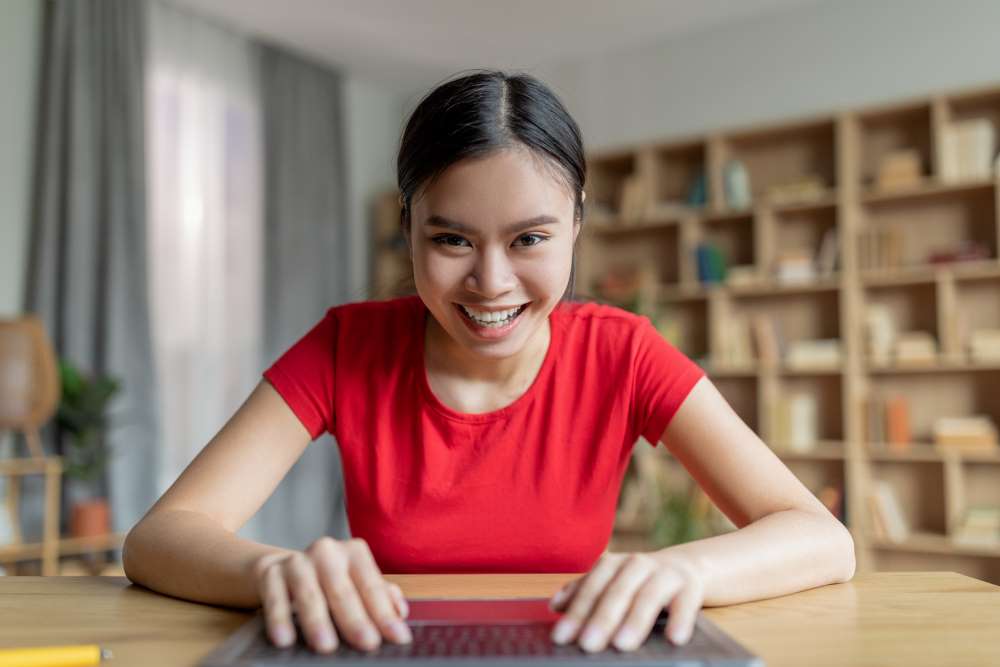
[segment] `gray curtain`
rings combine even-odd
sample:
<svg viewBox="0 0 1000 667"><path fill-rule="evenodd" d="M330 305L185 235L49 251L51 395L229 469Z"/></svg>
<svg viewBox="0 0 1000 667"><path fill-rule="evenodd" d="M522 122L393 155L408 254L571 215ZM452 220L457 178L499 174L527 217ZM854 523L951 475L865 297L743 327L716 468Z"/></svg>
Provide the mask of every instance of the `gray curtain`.
<svg viewBox="0 0 1000 667"><path fill-rule="evenodd" d="M148 316L144 143L144 3L131 0L55 0L45 5L28 272L24 307L42 318L59 354L87 371L113 375L122 381L123 389L111 406L109 443L114 452L103 490L110 496L114 530L128 530L155 500L156 424L153 366ZM62 452L55 430L48 429L48 448Z"/></svg>
<svg viewBox="0 0 1000 667"><path fill-rule="evenodd" d="M348 257L341 77L335 72L271 45L260 45L262 111L264 122L265 220L263 367L268 366L320 319L328 308L348 298ZM349 536L344 505L340 456L333 439L326 434L310 445L251 523L256 540L289 548L301 549L323 534L342 539Z"/></svg>

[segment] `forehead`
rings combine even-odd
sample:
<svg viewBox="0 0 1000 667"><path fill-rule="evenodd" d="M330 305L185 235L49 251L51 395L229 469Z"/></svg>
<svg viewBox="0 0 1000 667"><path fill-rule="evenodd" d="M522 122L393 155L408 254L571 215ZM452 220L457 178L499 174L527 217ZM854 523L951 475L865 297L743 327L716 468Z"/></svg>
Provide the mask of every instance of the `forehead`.
<svg viewBox="0 0 1000 667"><path fill-rule="evenodd" d="M559 218L572 217L573 197L569 187L556 168L543 159L523 149L508 149L482 157L463 160L450 166L426 186L413 203L416 218L423 220L432 215L481 224L496 222L501 224L547 214Z"/></svg>

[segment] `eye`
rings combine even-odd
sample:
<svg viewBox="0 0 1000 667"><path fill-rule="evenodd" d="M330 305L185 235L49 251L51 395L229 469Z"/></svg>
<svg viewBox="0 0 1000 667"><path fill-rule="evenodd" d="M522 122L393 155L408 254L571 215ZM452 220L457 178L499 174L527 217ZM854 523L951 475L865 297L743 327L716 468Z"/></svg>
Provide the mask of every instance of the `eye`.
<svg viewBox="0 0 1000 667"><path fill-rule="evenodd" d="M431 238L431 242L441 245L445 245L453 247L460 247L468 242L463 238L456 235L439 235Z"/></svg>
<svg viewBox="0 0 1000 667"><path fill-rule="evenodd" d="M524 242L520 245L529 247L532 246L537 245L547 240L547 237L537 234L524 234L516 240L519 242Z"/></svg>

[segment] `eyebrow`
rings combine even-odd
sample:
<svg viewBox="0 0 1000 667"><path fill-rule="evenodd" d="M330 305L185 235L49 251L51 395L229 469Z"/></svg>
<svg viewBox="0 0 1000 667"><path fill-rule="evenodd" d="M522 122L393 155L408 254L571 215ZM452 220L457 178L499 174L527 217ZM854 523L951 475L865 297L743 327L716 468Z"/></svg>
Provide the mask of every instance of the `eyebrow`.
<svg viewBox="0 0 1000 667"><path fill-rule="evenodd" d="M511 234L534 227L544 225L558 224L558 219L549 215L540 215L533 218L512 224L504 229L504 233ZM430 226L437 227L468 234L476 233L474 229L460 222L448 219L438 215L432 215L425 221L425 226Z"/></svg>

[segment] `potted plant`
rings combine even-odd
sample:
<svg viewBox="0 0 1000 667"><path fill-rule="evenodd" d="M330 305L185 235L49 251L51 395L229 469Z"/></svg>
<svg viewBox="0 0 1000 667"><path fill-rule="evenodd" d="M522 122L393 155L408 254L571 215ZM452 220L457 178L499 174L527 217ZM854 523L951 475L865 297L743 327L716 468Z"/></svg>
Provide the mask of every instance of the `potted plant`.
<svg viewBox="0 0 1000 667"><path fill-rule="evenodd" d="M74 537L81 537L106 534L110 529L109 503L103 493L102 475L110 456L106 435L108 421L106 411L111 400L121 387L118 379L95 374L87 377L70 362L63 359L60 363L62 394L56 417L59 425L69 437L64 457L64 475L76 483L76 493L71 493L70 534Z"/></svg>

